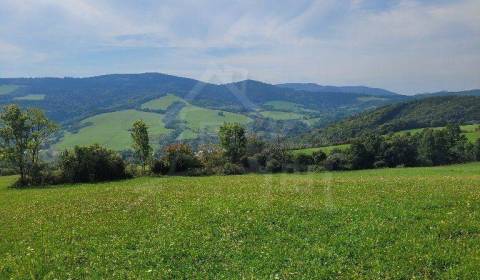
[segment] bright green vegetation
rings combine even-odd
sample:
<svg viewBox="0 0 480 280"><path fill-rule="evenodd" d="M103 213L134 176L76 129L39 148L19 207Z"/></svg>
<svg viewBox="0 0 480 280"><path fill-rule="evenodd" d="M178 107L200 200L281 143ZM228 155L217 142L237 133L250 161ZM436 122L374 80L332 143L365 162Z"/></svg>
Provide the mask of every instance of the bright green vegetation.
<svg viewBox="0 0 480 280"><path fill-rule="evenodd" d="M0 95L6 95L13 92L17 89L19 88L19 86L13 85L0 85Z"/></svg>
<svg viewBox="0 0 480 280"><path fill-rule="evenodd" d="M57 149L71 148L76 145L86 145L96 143L100 144L115 150L121 150L128 149L131 145L131 139L129 130L135 121L141 119L149 126L149 132L152 144L156 143L155 139L164 134L169 133L169 130L165 128L162 119L163 115L161 114L131 110L124 110L115 112L100 114L86 119L81 122L87 126L82 128L76 133L65 132L64 138L56 145Z"/></svg>
<svg viewBox="0 0 480 280"><path fill-rule="evenodd" d="M275 120L287 120L302 119L303 117L303 115L291 112L275 111L263 111L259 113L263 116L263 117L268 118Z"/></svg>
<svg viewBox="0 0 480 280"><path fill-rule="evenodd" d="M350 144L343 144L339 145L334 145L322 147L308 148L302 149L292 150L292 152L294 155L301 154L311 155L315 152L319 151L320 150L327 154L328 154L334 149L346 150L347 149L350 147Z"/></svg>
<svg viewBox="0 0 480 280"><path fill-rule="evenodd" d="M304 110L303 106L300 104L295 103L286 101L271 101L267 102L263 105L271 106L273 110L288 111L299 111Z"/></svg>
<svg viewBox="0 0 480 280"><path fill-rule="evenodd" d="M141 106L142 109L161 110L166 110L169 106L175 102L183 102L185 101L181 98L171 94L162 97L145 103Z"/></svg>
<svg viewBox="0 0 480 280"><path fill-rule="evenodd" d="M474 142L478 139L480 138L480 125L476 124L474 125L464 125L460 126L463 135L465 135L469 141L473 143ZM424 130L424 128L420 128L418 129L413 129L397 132L397 134L411 133L412 134L418 133ZM435 127L431 129L438 130L443 129L446 127Z"/></svg>
<svg viewBox="0 0 480 280"><path fill-rule="evenodd" d="M480 163L471 164L429 168L386 169L335 173L223 176L189 178L184 177L144 178L108 183L61 186L44 189L19 190L6 188L16 178L0 177L0 279L101 279L220 278L224 279L283 278L401 279L422 278L475 279L480 273Z"/></svg>
<svg viewBox="0 0 480 280"><path fill-rule="evenodd" d="M383 101L388 99L386 98L375 96L360 96L362 97L358 97L357 100L364 102L375 101Z"/></svg>
<svg viewBox="0 0 480 280"><path fill-rule="evenodd" d="M185 130L179 138L182 140L196 138L199 132L204 131L213 133L214 132L216 133L218 129L223 123L228 122L235 122L244 125L251 121L249 117L239 114L222 111L203 108L189 104L180 111L178 118L186 122L187 130Z"/></svg>
<svg viewBox="0 0 480 280"><path fill-rule="evenodd" d="M31 94L24 96L20 97L16 97L13 99L17 100L34 101L39 101L44 100L45 96L44 94Z"/></svg>

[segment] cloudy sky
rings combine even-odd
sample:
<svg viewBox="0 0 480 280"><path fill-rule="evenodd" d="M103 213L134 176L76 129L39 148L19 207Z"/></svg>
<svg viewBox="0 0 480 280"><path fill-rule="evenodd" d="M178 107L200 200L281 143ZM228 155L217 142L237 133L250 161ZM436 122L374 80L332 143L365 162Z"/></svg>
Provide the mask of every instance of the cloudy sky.
<svg viewBox="0 0 480 280"><path fill-rule="evenodd" d="M110 73L160 72L219 82L252 78L272 83L287 82L311 82L334 85L365 85L381 87L403 93L480 88L480 0L276 0L264 1L254 0L230 1L210 0L206 1L156 0L0 0L0 77L37 76L87 76Z"/></svg>

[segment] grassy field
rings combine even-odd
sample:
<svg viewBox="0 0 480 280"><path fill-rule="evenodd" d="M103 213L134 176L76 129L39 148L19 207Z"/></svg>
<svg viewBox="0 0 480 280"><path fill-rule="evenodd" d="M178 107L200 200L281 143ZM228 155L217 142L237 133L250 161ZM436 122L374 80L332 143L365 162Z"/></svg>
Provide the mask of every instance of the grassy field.
<svg viewBox="0 0 480 280"><path fill-rule="evenodd" d="M475 279L480 273L480 163L445 167L392 169L333 173L224 176L189 178L184 177L140 178L127 181L23 190L6 188L16 178L0 177L0 279L134 279L189 278L246 279L259 278L282 279L286 278L395 279L425 278L430 279Z"/></svg>
<svg viewBox="0 0 480 280"><path fill-rule="evenodd" d="M141 106L142 109L161 110L166 110L169 106L175 102L186 102L181 98L171 94L167 95L162 97L145 103Z"/></svg>
<svg viewBox="0 0 480 280"><path fill-rule="evenodd" d="M275 120L289 120L302 119L303 117L303 115L296 113L291 112L275 111L261 111L260 113L263 117L268 118Z"/></svg>
<svg viewBox="0 0 480 280"><path fill-rule="evenodd" d="M251 119L244 115L222 111L203 108L189 104L182 109L179 114L179 119L180 119L186 122L187 129L182 134L179 138L180 140L191 139L197 137L197 132L201 130L205 130L209 132L216 132L221 125L226 122L236 122L244 125L251 121Z"/></svg>
<svg viewBox="0 0 480 280"><path fill-rule="evenodd" d="M334 149L346 150L350 145L351 144L342 144L340 145L336 145L320 147L310 148L300 149L292 150L291 152L295 155L299 154L303 154L310 155L317 151L321 150L325 153L328 154Z"/></svg>
<svg viewBox="0 0 480 280"><path fill-rule="evenodd" d="M45 97L45 95L43 94L31 94L29 95L18 97L13 98L16 100L36 101L40 101L44 99Z"/></svg>
<svg viewBox="0 0 480 280"><path fill-rule="evenodd" d="M6 95L13 92L14 91L19 88L19 86L13 85L0 85L0 95Z"/></svg>
<svg viewBox="0 0 480 280"><path fill-rule="evenodd" d="M65 137L54 147L57 149L71 148L76 145L84 145L96 143L101 144L109 148L116 150L128 149L131 145L131 138L129 130L134 122L139 119L143 119L149 127L149 131L152 145L156 143L155 139L161 135L170 132L164 126L162 119L163 115L159 114L132 110L125 110L115 112L100 114L86 119L81 122L89 125L81 129L76 133L65 132Z"/></svg>

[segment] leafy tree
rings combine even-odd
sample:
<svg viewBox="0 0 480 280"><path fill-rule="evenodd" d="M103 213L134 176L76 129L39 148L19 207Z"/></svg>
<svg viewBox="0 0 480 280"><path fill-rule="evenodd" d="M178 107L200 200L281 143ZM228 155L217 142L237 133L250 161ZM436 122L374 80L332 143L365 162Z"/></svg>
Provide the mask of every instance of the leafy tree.
<svg viewBox="0 0 480 280"><path fill-rule="evenodd" d="M246 147L247 141L244 128L240 124L236 123L225 123L220 127L219 134L220 142L221 146L225 149L225 154L231 162L236 163L240 161L241 157L245 155L246 151Z"/></svg>
<svg viewBox="0 0 480 280"><path fill-rule="evenodd" d="M39 164L39 152L42 145L48 140L51 135L57 131L58 126L52 122L45 116L44 112L36 108L32 108L27 110L27 114L30 122L31 130L31 138L29 142L29 148L31 152L31 161L34 166Z"/></svg>
<svg viewBox="0 0 480 280"><path fill-rule="evenodd" d="M358 141L355 141L351 146L349 151L351 159L351 164L353 169L365 169L372 168L375 161L375 154L369 152L366 148L364 144Z"/></svg>
<svg viewBox="0 0 480 280"><path fill-rule="evenodd" d="M20 184L25 184L26 182L28 162L28 153L29 143L31 139L31 127L28 115L20 109L19 105L8 105L3 108L0 118L2 125L0 129L0 136L2 141L1 146L2 158L9 162L13 166L15 166L20 175Z"/></svg>
<svg viewBox="0 0 480 280"><path fill-rule="evenodd" d="M132 146L136 157L140 162L142 166L142 170L145 171L146 166L150 160L152 155L152 148L149 142L148 128L143 120L138 120L134 122L131 131L131 136L133 140Z"/></svg>
<svg viewBox="0 0 480 280"><path fill-rule="evenodd" d="M39 181L39 153L42 145L46 143L48 139L56 130L56 125L51 122L46 117L43 112L38 109L29 109L23 112L18 105L6 105L0 115L1 129L0 127L1 149L1 154L3 159L16 168L20 175L20 185L26 184L28 180L32 183Z"/></svg>
<svg viewBox="0 0 480 280"><path fill-rule="evenodd" d="M390 138L386 140L384 147L383 156L383 160L388 167L395 167L400 165L411 166L416 165L417 161L418 154L417 150L416 143L410 134L406 134L404 135L395 135Z"/></svg>

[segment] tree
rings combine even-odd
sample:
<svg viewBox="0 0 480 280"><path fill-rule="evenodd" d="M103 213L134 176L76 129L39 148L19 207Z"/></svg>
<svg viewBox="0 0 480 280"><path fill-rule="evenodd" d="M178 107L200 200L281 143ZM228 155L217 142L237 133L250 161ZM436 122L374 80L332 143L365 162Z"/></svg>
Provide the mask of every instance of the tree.
<svg viewBox="0 0 480 280"><path fill-rule="evenodd" d="M0 129L1 145L2 158L9 162L13 166L15 167L20 174L20 184L25 184L26 180L28 159L28 146L31 139L30 126L28 115L20 109L18 105L8 105L3 108L0 118L2 125Z"/></svg>
<svg viewBox="0 0 480 280"><path fill-rule="evenodd" d="M37 181L40 161L39 158L40 148L46 143L49 138L56 130L57 126L48 119L40 109L29 109L23 112L18 105L12 104L4 107L0 117L1 126L0 130L1 146L1 152L2 158L16 168L20 175L20 185L26 184L28 179L33 181Z"/></svg>
<svg viewBox="0 0 480 280"><path fill-rule="evenodd" d="M152 148L149 143L148 127L143 120L138 120L134 122L131 131L131 136L133 140L132 148L133 148L136 157L140 162L142 166L142 170L145 171L145 166L150 162L152 152Z"/></svg>
<svg viewBox="0 0 480 280"><path fill-rule="evenodd" d="M359 142L360 141L356 141L352 143L352 144L349 151L351 158L352 169L365 169L372 168L375 161L375 154L369 152L363 143Z"/></svg>
<svg viewBox="0 0 480 280"><path fill-rule="evenodd" d="M31 152L31 161L34 166L38 165L39 161L39 154L41 146L48 140L51 135L57 131L58 126L52 122L45 116L44 112L36 108L32 108L27 110L27 114L30 122L31 130L31 138L29 142L29 148Z"/></svg>
<svg viewBox="0 0 480 280"><path fill-rule="evenodd" d="M230 161L234 163L238 163L241 157L245 155L246 151L246 145L247 141L244 128L240 124L236 123L224 123L220 128L219 133L220 143L222 147L225 151L225 155L229 158Z"/></svg>

